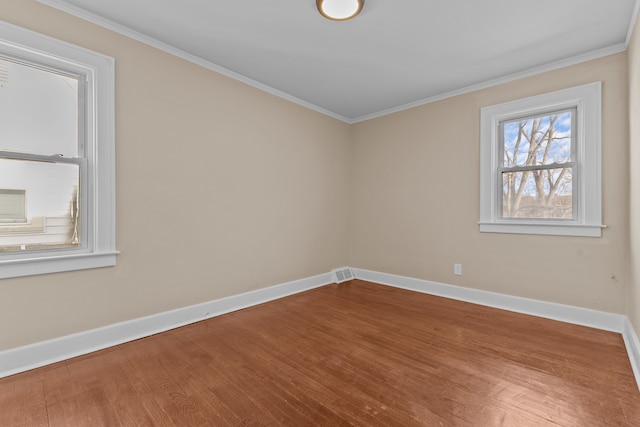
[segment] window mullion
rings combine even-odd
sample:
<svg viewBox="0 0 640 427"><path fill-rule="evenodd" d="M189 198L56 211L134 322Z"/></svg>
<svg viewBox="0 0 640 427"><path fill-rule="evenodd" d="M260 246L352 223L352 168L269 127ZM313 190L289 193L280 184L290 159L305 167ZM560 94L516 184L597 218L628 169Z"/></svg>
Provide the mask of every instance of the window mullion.
<svg viewBox="0 0 640 427"><path fill-rule="evenodd" d="M80 165L85 159L78 157L66 157L57 154L53 155L44 155L29 153L24 153L0 150L0 158L20 160L34 161L50 163L58 163L75 164Z"/></svg>
<svg viewBox="0 0 640 427"><path fill-rule="evenodd" d="M565 163L556 163L544 165L521 166L507 167L503 167L499 168L499 172L503 173L506 172L520 172L527 171L540 170L557 169L570 168L575 166L575 162L567 162Z"/></svg>

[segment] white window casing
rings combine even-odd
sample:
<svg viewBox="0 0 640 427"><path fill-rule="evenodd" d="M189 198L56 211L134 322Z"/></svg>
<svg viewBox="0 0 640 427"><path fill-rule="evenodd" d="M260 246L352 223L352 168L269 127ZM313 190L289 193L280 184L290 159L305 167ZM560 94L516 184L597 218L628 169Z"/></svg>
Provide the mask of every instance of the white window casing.
<svg viewBox="0 0 640 427"><path fill-rule="evenodd" d="M480 154L480 232L597 237L601 237L602 231L601 182L601 81L589 84L482 108L481 113ZM534 219L526 218L502 218L500 201L502 192L499 182L499 166L502 161L501 154L499 127L501 122L527 116L565 110L574 108L576 112L575 129L571 129L575 136L575 167L577 172L573 177L573 189L575 193L574 220Z"/></svg>
<svg viewBox="0 0 640 427"><path fill-rule="evenodd" d="M75 270L112 266L116 263L115 172L115 62L113 58L28 30L0 21L0 57L15 58L53 70L60 70L78 76L80 80L79 131L83 136L81 159L74 162L83 164L81 182L82 190L82 244L78 247L35 251L0 253L0 279Z"/></svg>

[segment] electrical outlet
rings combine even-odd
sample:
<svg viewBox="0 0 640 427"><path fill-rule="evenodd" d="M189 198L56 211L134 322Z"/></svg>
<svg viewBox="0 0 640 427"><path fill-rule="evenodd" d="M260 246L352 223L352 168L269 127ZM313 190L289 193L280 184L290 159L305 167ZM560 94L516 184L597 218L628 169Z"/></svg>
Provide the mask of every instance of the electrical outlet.
<svg viewBox="0 0 640 427"><path fill-rule="evenodd" d="M462 264L454 264L454 274L457 275L462 275Z"/></svg>

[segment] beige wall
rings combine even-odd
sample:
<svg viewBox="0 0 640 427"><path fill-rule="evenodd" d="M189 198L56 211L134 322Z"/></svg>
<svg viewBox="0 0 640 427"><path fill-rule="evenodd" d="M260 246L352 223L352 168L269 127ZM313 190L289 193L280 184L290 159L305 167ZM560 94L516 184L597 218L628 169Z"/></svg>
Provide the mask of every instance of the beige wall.
<svg viewBox="0 0 640 427"><path fill-rule="evenodd" d="M318 274L348 264L347 205L350 129L348 125L291 103L30 0L2 0L0 19L112 56L116 58L117 182L117 246L122 252L114 268L49 275L0 281L0 350L10 348Z"/></svg>
<svg viewBox="0 0 640 427"><path fill-rule="evenodd" d="M117 234L119 255L117 267L0 281L0 350L10 348L326 272L335 267L345 265L620 313L631 312L637 330L640 324L640 272L629 273L629 154L628 85L631 81L632 116L639 116L640 63L637 37L630 51L630 65L623 53L475 92L350 126L258 90L30 0L3 0L0 19L115 57L117 70ZM479 115L480 107L599 80L603 81L603 217L608 226L602 238L579 238L478 233L479 189ZM633 266L640 265L640 223L632 221ZM640 130L636 119L632 128L632 161L640 156ZM637 218L640 211L640 196L632 197L631 214ZM640 173L632 170L631 195L640 184ZM453 263L463 263L463 276L453 276Z"/></svg>
<svg viewBox="0 0 640 427"><path fill-rule="evenodd" d="M351 266L520 296L620 313L625 313L626 285L628 281L627 255L628 251L628 94L626 54L618 54L426 105L355 125L352 152L352 193L350 262ZM603 81L603 220L608 227L601 238L581 238L479 233L479 114L482 107L587 83ZM463 264L463 276L453 276L453 263ZM609 279L613 273L617 281Z"/></svg>
<svg viewBox="0 0 640 427"><path fill-rule="evenodd" d="M630 133L630 154L629 158L630 176L630 278L630 284L628 300L628 314L636 332L640 333L640 25L637 24L628 51L629 75L629 111Z"/></svg>

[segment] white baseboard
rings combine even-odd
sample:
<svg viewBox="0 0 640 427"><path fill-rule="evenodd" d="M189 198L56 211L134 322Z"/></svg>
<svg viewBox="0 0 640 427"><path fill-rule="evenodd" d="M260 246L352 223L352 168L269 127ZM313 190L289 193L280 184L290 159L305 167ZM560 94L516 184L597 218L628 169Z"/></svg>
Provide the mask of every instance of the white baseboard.
<svg viewBox="0 0 640 427"><path fill-rule="evenodd" d="M625 344L633 372L636 379L636 382L640 389L640 342L637 334L628 318L626 318L622 334Z"/></svg>
<svg viewBox="0 0 640 427"><path fill-rule="evenodd" d="M96 329L0 352L0 378L15 374L145 337L210 318L330 284L335 282L332 272L320 275L162 313L115 324ZM530 315L621 333L626 347L636 381L640 388L640 341L629 319L623 315L485 291L361 269L350 268L356 278L376 283Z"/></svg>
<svg viewBox="0 0 640 427"><path fill-rule="evenodd" d="M637 335L627 316L584 308L507 295L424 280L355 268L350 268L357 279L438 296L540 317L619 333L622 334L638 388L640 388L640 343Z"/></svg>
<svg viewBox="0 0 640 427"><path fill-rule="evenodd" d="M0 352L0 378L8 376L117 345L197 322L208 318L217 316L323 286L334 282L332 273L326 273L321 275L294 281L212 301L136 319L66 336Z"/></svg>

